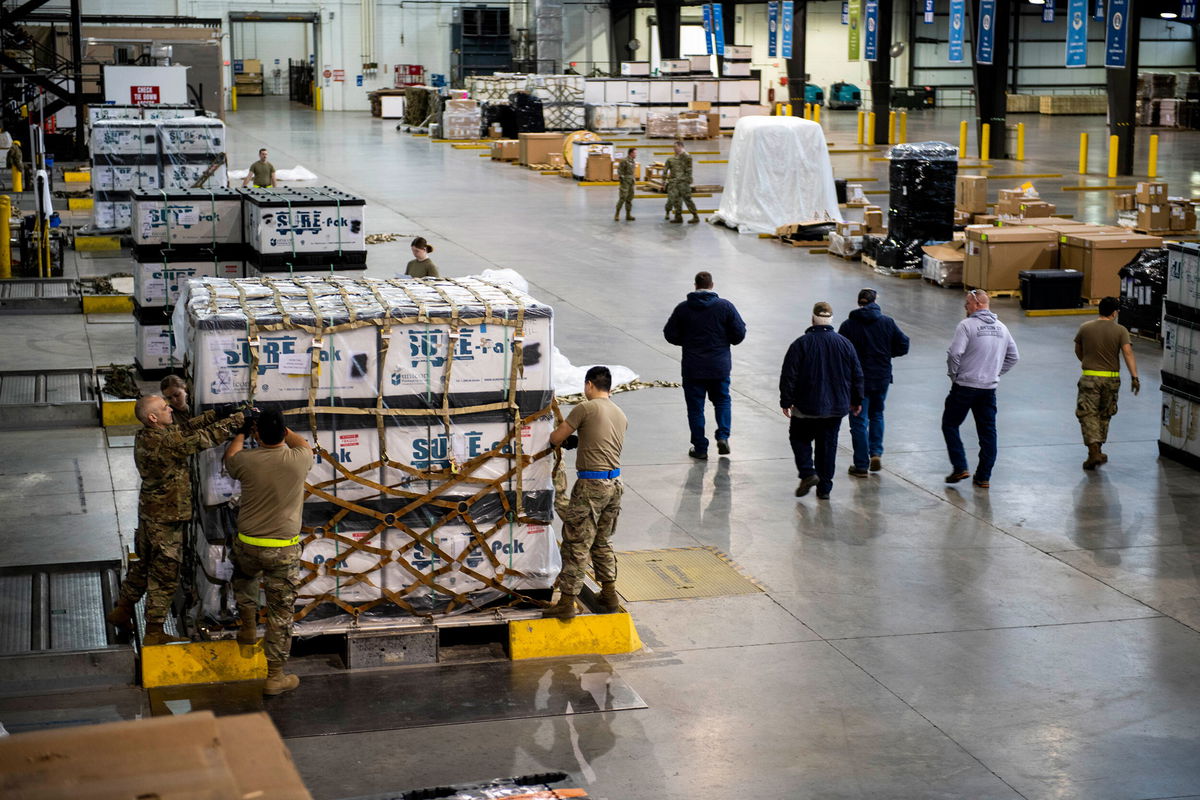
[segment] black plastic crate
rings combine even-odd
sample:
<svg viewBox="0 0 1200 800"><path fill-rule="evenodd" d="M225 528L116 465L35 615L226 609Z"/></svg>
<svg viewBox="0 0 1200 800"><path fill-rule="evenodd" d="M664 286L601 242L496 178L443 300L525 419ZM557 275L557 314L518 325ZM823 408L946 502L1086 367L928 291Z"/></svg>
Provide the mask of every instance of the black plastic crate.
<svg viewBox="0 0 1200 800"><path fill-rule="evenodd" d="M1028 270L1019 272L1021 298L1020 305L1024 310L1065 309L1078 308L1082 306L1082 294L1083 272L1074 270Z"/></svg>

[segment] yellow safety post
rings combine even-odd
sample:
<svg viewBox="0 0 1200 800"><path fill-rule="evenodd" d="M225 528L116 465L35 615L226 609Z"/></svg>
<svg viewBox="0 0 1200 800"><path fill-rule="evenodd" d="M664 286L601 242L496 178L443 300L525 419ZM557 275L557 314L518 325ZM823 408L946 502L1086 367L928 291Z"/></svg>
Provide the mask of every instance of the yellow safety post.
<svg viewBox="0 0 1200 800"><path fill-rule="evenodd" d="M860 146L864 144L864 134L865 118L866 112L860 110L857 113L857 122L856 143Z"/></svg>
<svg viewBox="0 0 1200 800"><path fill-rule="evenodd" d="M776 102L774 109L774 115L778 116L782 115L782 102Z"/></svg>
<svg viewBox="0 0 1200 800"><path fill-rule="evenodd" d="M23 192L23 173L21 169L14 166L11 171L12 173L12 179L13 191L15 194L19 194Z"/></svg>
<svg viewBox="0 0 1200 800"><path fill-rule="evenodd" d="M811 104L806 102L804 105L803 118L806 120L811 120Z"/></svg>
<svg viewBox="0 0 1200 800"><path fill-rule="evenodd" d="M793 116L793 107L790 102L785 105L786 116Z"/></svg>
<svg viewBox="0 0 1200 800"><path fill-rule="evenodd" d="M314 103L314 111L322 111L321 94L321 87L314 87L313 93Z"/></svg>
<svg viewBox="0 0 1200 800"><path fill-rule="evenodd" d="M1107 176L1114 179L1117 175L1117 167L1119 143L1119 138L1116 134L1109 136L1109 144L1108 165Z"/></svg>
<svg viewBox="0 0 1200 800"><path fill-rule="evenodd" d="M964 158L968 157L967 146L968 148L968 122L964 120L960 122L959 139L959 150L960 158Z"/></svg>
<svg viewBox="0 0 1200 800"><path fill-rule="evenodd" d="M1017 149L1016 160L1023 161L1025 160L1025 128L1024 123L1017 123Z"/></svg>
<svg viewBox="0 0 1200 800"><path fill-rule="evenodd" d="M10 240L11 198L7 195L0 195L0 279L6 279L11 278L11 249Z"/></svg>
<svg viewBox="0 0 1200 800"><path fill-rule="evenodd" d="M231 87L231 93L230 97L231 101L231 111L236 113L237 109L237 93L236 86Z"/></svg>
<svg viewBox="0 0 1200 800"><path fill-rule="evenodd" d="M980 156L979 157L981 161L988 161L990 156L990 124L984 123L981 127Z"/></svg>
<svg viewBox="0 0 1200 800"><path fill-rule="evenodd" d="M898 143L902 144L907 142L907 111L901 111L899 117L899 122Z"/></svg>
<svg viewBox="0 0 1200 800"><path fill-rule="evenodd" d="M867 119L867 145L875 145L876 116L874 111L868 112Z"/></svg>
<svg viewBox="0 0 1200 800"><path fill-rule="evenodd" d="M1158 143L1159 139L1158 135L1151 135L1149 143L1148 177L1152 179L1156 177L1157 171Z"/></svg>
<svg viewBox="0 0 1200 800"><path fill-rule="evenodd" d="M1089 134L1085 132L1080 133L1079 156L1079 165L1078 172L1082 175L1087 173L1088 167L1088 150Z"/></svg>
<svg viewBox="0 0 1200 800"><path fill-rule="evenodd" d="M889 111L888 120L888 144L892 145L896 143L896 111Z"/></svg>
<svg viewBox="0 0 1200 800"><path fill-rule="evenodd" d="M820 104L813 104L813 119L816 123L820 124L821 118L821 108Z"/></svg>

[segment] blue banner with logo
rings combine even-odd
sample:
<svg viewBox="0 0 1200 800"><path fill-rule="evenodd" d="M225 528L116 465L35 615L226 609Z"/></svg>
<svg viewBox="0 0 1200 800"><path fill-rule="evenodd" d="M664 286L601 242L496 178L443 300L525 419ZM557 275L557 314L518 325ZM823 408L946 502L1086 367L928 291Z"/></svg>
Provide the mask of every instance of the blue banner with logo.
<svg viewBox="0 0 1200 800"><path fill-rule="evenodd" d="M980 65L992 65L994 56L995 0L980 0L978 26L976 38L976 45L975 62Z"/></svg>
<svg viewBox="0 0 1200 800"><path fill-rule="evenodd" d="M924 0L924 24L931 24L934 22L935 6L934 4L935 0Z"/></svg>
<svg viewBox="0 0 1200 800"><path fill-rule="evenodd" d="M1066 52L1065 66L1069 68L1087 67L1088 9L1088 0L1068 0L1067 19Z"/></svg>
<svg viewBox="0 0 1200 800"><path fill-rule="evenodd" d="M767 3L768 21L768 57L773 58L777 57L777 46L779 30L779 0L771 0Z"/></svg>
<svg viewBox="0 0 1200 800"><path fill-rule="evenodd" d="M793 51L794 0L784 0L781 4L781 25L782 29L781 40L781 57L787 59L791 59Z"/></svg>
<svg viewBox="0 0 1200 800"><path fill-rule="evenodd" d="M1096 0L1095 9L1093 19L1100 22L1104 22L1106 18L1105 11L1104 0Z"/></svg>
<svg viewBox="0 0 1200 800"><path fill-rule="evenodd" d="M964 59L965 24L965 0L950 0L948 58L949 63L963 63Z"/></svg>
<svg viewBox="0 0 1200 800"><path fill-rule="evenodd" d="M848 0L843 0L841 7L841 24L845 25L849 25L849 4Z"/></svg>
<svg viewBox="0 0 1200 800"><path fill-rule="evenodd" d="M1180 15L1180 19L1185 20L1196 20L1197 0L1183 0Z"/></svg>
<svg viewBox="0 0 1200 800"><path fill-rule="evenodd" d="M871 62L877 61L878 41L878 19L879 15L878 0L866 0L864 14L865 33L864 42L864 60Z"/></svg>
<svg viewBox="0 0 1200 800"><path fill-rule="evenodd" d="M1055 19L1055 8L1053 0L1046 0L1043 6L1042 21L1044 23L1053 23Z"/></svg>
<svg viewBox="0 0 1200 800"><path fill-rule="evenodd" d="M717 2L709 5L712 10L714 47L716 54L724 57L725 47L723 24L723 6Z"/></svg>
<svg viewBox="0 0 1200 800"><path fill-rule="evenodd" d="M705 34L706 54L711 56L713 53L712 20L711 6L705 3L702 8L703 14L703 25Z"/></svg>
<svg viewBox="0 0 1200 800"><path fill-rule="evenodd" d="M1105 47L1105 67L1110 68L1125 68L1127 64L1127 57L1129 0L1108 0Z"/></svg>

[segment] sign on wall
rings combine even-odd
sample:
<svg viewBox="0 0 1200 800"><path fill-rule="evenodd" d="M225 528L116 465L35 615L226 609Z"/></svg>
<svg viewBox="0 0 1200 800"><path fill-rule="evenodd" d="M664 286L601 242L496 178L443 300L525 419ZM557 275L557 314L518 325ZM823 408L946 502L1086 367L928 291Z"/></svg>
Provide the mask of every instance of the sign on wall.
<svg viewBox="0 0 1200 800"><path fill-rule="evenodd" d="M975 62L980 65L992 65L994 56L995 0L980 0L978 28L977 32Z"/></svg>
<svg viewBox="0 0 1200 800"><path fill-rule="evenodd" d="M148 104L159 104L161 94L159 85L132 85L130 89L131 104L137 105Z"/></svg>
<svg viewBox="0 0 1200 800"><path fill-rule="evenodd" d="M1066 57L1065 66L1069 68L1087 67L1088 4L1088 0L1068 0L1068 6L1066 48Z"/></svg>
<svg viewBox="0 0 1200 800"><path fill-rule="evenodd" d="M859 5L861 0L849 0L849 20L848 43L848 61L858 61L860 57Z"/></svg>
<svg viewBox="0 0 1200 800"><path fill-rule="evenodd" d="M777 57L777 48L779 29L779 0L771 0L767 3L768 21L768 57L773 58Z"/></svg>
<svg viewBox="0 0 1200 800"><path fill-rule="evenodd" d="M935 11L934 0L924 0L924 18L923 20L925 24L932 24L934 21Z"/></svg>
<svg viewBox="0 0 1200 800"><path fill-rule="evenodd" d="M1043 4L1042 21L1044 23L1053 23L1055 19L1055 6L1053 0L1048 0Z"/></svg>
<svg viewBox="0 0 1200 800"><path fill-rule="evenodd" d="M1129 0L1109 0L1107 12L1105 59L1105 67L1110 68L1125 68L1127 63L1128 26L1129 18Z"/></svg>
<svg viewBox="0 0 1200 800"><path fill-rule="evenodd" d="M865 15L864 60L872 62L877 61L878 41L878 0L865 0Z"/></svg>
<svg viewBox="0 0 1200 800"><path fill-rule="evenodd" d="M849 4L847 0L843 0L841 7L841 25L849 25Z"/></svg>
<svg viewBox="0 0 1200 800"><path fill-rule="evenodd" d="M965 0L950 0L949 31L948 59L949 63L963 63L964 59L965 25Z"/></svg>
<svg viewBox="0 0 1200 800"><path fill-rule="evenodd" d="M793 52L793 33L794 11L794 0L783 0L782 5L781 19L782 27L782 35L781 54L784 59L791 59Z"/></svg>

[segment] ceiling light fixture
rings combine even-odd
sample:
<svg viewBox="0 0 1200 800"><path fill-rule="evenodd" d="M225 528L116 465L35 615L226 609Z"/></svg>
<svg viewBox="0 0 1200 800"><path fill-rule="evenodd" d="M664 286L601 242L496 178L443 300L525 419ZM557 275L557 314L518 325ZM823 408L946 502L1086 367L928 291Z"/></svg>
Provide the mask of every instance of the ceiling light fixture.
<svg viewBox="0 0 1200 800"><path fill-rule="evenodd" d="M1178 14L1174 12L1161 12L1160 17L1164 19L1176 19L1178 16Z"/></svg>

